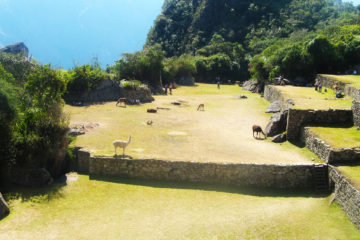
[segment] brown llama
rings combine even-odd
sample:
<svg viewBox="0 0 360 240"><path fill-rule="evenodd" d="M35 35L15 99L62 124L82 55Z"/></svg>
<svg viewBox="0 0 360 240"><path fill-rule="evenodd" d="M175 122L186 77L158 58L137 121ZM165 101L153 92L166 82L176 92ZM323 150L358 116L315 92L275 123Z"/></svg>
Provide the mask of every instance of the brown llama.
<svg viewBox="0 0 360 240"><path fill-rule="evenodd" d="M198 109L197 107L197 111L201 110L204 111L204 104L199 104Z"/></svg>
<svg viewBox="0 0 360 240"><path fill-rule="evenodd" d="M119 98L116 104L117 107L118 105L119 104L123 104L124 107L126 107L126 98Z"/></svg>
<svg viewBox="0 0 360 240"><path fill-rule="evenodd" d="M261 127L257 125L253 125L252 128L253 132L253 136L254 138L258 139L261 132L263 134L265 138L267 137L265 133L263 131ZM255 138L255 133L256 133L256 137Z"/></svg>

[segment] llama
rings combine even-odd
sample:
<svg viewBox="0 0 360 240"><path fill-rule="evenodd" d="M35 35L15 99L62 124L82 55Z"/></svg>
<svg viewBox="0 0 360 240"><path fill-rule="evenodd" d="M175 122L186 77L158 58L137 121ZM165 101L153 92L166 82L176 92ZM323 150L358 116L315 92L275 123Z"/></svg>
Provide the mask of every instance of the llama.
<svg viewBox="0 0 360 240"><path fill-rule="evenodd" d="M255 138L257 139L259 136L260 132L264 135L265 139L267 137L265 133L263 131L261 127L257 125L253 125L252 127L253 133L253 137ZM255 137L255 133L256 133L256 137Z"/></svg>
<svg viewBox="0 0 360 240"><path fill-rule="evenodd" d="M201 111L200 110L204 111L204 104L199 104L198 109L197 107L197 111Z"/></svg>
<svg viewBox="0 0 360 240"><path fill-rule="evenodd" d="M131 134L128 140L128 141L119 140L115 140L113 143L115 150L115 155L117 155L117 147L123 148L123 156L124 158L125 149L129 144L132 138Z"/></svg>
<svg viewBox="0 0 360 240"><path fill-rule="evenodd" d="M117 107L118 105L119 104L123 103L123 106L126 107L126 98L119 98L116 104Z"/></svg>

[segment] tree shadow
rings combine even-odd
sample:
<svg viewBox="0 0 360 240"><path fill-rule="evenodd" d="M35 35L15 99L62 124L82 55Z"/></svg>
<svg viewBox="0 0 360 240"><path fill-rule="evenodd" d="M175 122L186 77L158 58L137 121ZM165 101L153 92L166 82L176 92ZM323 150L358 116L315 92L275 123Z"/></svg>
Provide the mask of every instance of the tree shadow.
<svg viewBox="0 0 360 240"><path fill-rule="evenodd" d="M50 185L39 187L34 187L12 186L7 186L4 195L5 200L8 201L12 200L19 199L23 202L39 201L39 199L49 201L60 198L64 198L64 195L61 190L61 189L67 185L66 180L66 176L63 176L62 177L54 181L54 183Z"/></svg>
<svg viewBox="0 0 360 240"><path fill-rule="evenodd" d="M150 187L155 188L162 188L183 189L194 190L209 191L229 193L245 195L257 196L262 197L302 197L323 198L329 196L331 192L315 192L315 190L309 189L303 189L299 190L291 189L273 189L254 187L249 187L224 184L197 183L162 180L154 180L132 179L127 178L117 177L95 176L91 175L89 180L93 180L102 181L130 185Z"/></svg>

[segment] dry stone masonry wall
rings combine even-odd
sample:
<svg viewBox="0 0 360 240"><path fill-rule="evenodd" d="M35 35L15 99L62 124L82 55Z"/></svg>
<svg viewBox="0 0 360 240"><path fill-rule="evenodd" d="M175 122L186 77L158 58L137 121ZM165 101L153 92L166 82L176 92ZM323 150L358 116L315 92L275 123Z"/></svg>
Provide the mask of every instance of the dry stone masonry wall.
<svg viewBox="0 0 360 240"><path fill-rule="evenodd" d="M322 140L307 127L302 129L301 140L305 143L306 147L313 152L318 155L321 159L327 163L335 163L356 162L360 162L360 151L355 149L341 149L337 150L332 148Z"/></svg>
<svg viewBox="0 0 360 240"><path fill-rule="evenodd" d="M343 124L352 123L353 119L352 111L350 110L333 109L325 110L311 110L293 109L289 109L287 127L287 140L293 140L297 139L300 135L300 131L303 126L311 124L338 124L345 123Z"/></svg>
<svg viewBox="0 0 360 240"><path fill-rule="evenodd" d="M111 158L112 157L90 157L87 162L83 160L84 166L79 162L79 167L84 170L88 163L90 175L109 176L155 180L194 182L227 184L233 185L254 187L280 189L314 189L314 164L292 165L276 165L254 164L229 164L168 161L148 159L141 159L135 160Z"/></svg>
<svg viewBox="0 0 360 240"><path fill-rule="evenodd" d="M335 198L336 202L340 205L343 210L348 216L353 223L360 229L360 191L352 185L348 179L344 178L342 174L334 167L330 166L329 169L329 176L331 183L335 188Z"/></svg>
<svg viewBox="0 0 360 240"><path fill-rule="evenodd" d="M353 117L354 123L356 126L360 127L360 101L354 101L352 105Z"/></svg>

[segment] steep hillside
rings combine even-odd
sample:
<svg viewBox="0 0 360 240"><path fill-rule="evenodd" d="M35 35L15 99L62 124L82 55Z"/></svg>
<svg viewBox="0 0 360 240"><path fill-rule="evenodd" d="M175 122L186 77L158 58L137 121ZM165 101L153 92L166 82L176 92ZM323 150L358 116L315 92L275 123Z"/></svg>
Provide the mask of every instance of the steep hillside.
<svg viewBox="0 0 360 240"><path fill-rule="evenodd" d="M209 44L213 38L220 39L225 41L241 43L247 51L252 55L259 53L278 39L285 38L298 31L312 32L333 25L353 24L357 22L359 10L350 4L341 3L341 0L279 0L275 1L261 0L165 0L161 14L158 16L153 27L148 35L146 46L154 45L156 43L160 43L167 56L178 56L184 53L193 53L197 50Z"/></svg>

